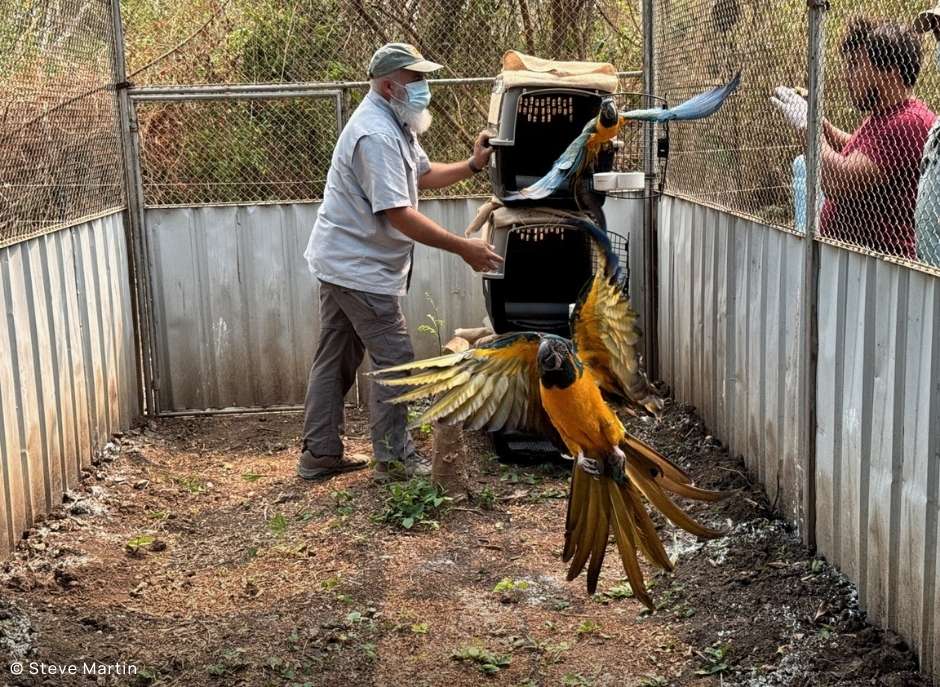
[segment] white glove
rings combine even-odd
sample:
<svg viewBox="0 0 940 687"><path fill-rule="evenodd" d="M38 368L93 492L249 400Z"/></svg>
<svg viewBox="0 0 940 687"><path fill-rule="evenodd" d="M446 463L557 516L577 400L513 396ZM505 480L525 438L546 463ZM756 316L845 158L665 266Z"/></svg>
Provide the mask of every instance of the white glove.
<svg viewBox="0 0 940 687"><path fill-rule="evenodd" d="M793 89L788 87L780 86L775 89L774 94L770 99L771 104L779 110L784 116L790 125L799 130L805 130L807 126L808 108L807 101Z"/></svg>

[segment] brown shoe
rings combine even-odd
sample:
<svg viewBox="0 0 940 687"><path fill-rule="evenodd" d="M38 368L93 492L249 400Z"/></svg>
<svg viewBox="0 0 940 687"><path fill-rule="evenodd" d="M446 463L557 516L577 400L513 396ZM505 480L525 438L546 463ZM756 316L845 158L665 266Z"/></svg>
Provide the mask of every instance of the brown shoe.
<svg viewBox="0 0 940 687"><path fill-rule="evenodd" d="M366 456L359 454L348 456L315 456L305 449L298 460L297 469L298 476L306 480L314 480L327 478L333 475L363 469L369 465L370 459Z"/></svg>

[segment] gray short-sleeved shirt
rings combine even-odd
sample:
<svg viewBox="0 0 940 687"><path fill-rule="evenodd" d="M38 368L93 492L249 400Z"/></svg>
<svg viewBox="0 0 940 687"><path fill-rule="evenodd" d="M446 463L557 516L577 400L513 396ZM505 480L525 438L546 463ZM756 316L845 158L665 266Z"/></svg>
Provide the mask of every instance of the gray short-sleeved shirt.
<svg viewBox="0 0 940 687"><path fill-rule="evenodd" d="M323 199L305 253L311 272L320 280L349 288L379 294L404 295L413 241L394 228L382 212L388 209L418 205L418 178L430 170L430 161L413 134L399 123L388 103L379 95L370 91L348 121L336 144L326 182Z"/></svg>

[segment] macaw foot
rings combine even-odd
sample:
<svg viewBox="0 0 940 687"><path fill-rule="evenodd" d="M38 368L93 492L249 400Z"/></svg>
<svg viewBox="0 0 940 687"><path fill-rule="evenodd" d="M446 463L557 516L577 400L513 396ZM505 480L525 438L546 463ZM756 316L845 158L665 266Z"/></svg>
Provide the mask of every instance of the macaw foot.
<svg viewBox="0 0 940 687"><path fill-rule="evenodd" d="M578 467L591 476L596 478L602 475L603 470L603 466L601 462L594 459L589 458L582 453L579 453L577 460Z"/></svg>
<svg viewBox="0 0 940 687"><path fill-rule="evenodd" d="M607 461L608 465L609 474L612 479L619 484L623 484L625 480L625 472L624 468L626 459L626 455L620 448L615 446L612 453L608 457Z"/></svg>

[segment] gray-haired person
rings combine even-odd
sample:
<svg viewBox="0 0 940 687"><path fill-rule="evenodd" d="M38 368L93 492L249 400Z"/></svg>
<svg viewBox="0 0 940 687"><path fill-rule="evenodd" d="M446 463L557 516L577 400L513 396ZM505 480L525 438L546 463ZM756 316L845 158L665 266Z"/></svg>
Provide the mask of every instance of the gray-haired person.
<svg viewBox="0 0 940 687"><path fill-rule="evenodd" d="M414 354L399 300L406 292L414 241L454 253L477 271L494 269L502 260L485 241L455 235L418 211L418 194L421 189L445 187L465 179L487 166L490 153L485 132L478 135L470 159L452 163L430 162L417 139L432 125L428 107L431 96L425 75L442 67L425 59L411 44L391 43L378 48L369 65L370 90L342 130L334 150L321 204L305 254L311 271L319 282L320 338L310 374L306 397L302 445L297 471L303 479L318 479L367 466L370 459L361 455L345 455L339 429L343 424L344 400L366 351L376 369L413 361ZM377 479L386 479L400 471L402 476L429 473L428 460L418 454L407 430L407 407L385 403L395 392L373 384L370 396L370 428Z"/></svg>
<svg viewBox="0 0 940 687"><path fill-rule="evenodd" d="M923 262L936 267L940 267L940 118L937 118L929 132L921 160L921 170L915 214L915 238L917 258ZM934 54L934 63L940 69L940 3L932 9L921 13L914 22L914 29L922 33L932 32L937 42Z"/></svg>

